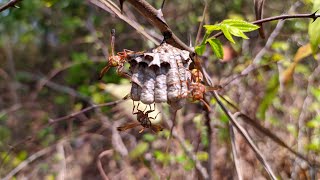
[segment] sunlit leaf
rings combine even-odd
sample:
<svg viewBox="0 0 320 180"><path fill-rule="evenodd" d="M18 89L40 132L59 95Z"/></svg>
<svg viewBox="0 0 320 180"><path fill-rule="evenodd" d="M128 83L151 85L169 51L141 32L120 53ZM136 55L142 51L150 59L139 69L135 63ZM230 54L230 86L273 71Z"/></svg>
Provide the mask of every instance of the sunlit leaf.
<svg viewBox="0 0 320 180"><path fill-rule="evenodd" d="M202 44L195 47L195 52L199 55L201 55L205 52L206 46L205 44Z"/></svg>
<svg viewBox="0 0 320 180"><path fill-rule="evenodd" d="M229 31L228 25L221 25L221 29L224 35L230 42L235 43L234 39L232 37L231 33Z"/></svg>
<svg viewBox="0 0 320 180"><path fill-rule="evenodd" d="M259 29L259 26L256 25L249 22L243 21L245 20L233 19L228 19L226 20L225 20L220 24L224 25L228 25L236 28L243 32L249 32Z"/></svg>
<svg viewBox="0 0 320 180"><path fill-rule="evenodd" d="M308 121L306 125L311 128L320 128L320 116L319 115L317 116L313 119L309 121Z"/></svg>
<svg viewBox="0 0 320 180"><path fill-rule="evenodd" d="M312 52L311 45L309 44L307 44L299 48L297 52L294 57L294 62L298 62L302 60L304 58L309 56L309 54L310 56Z"/></svg>
<svg viewBox="0 0 320 180"><path fill-rule="evenodd" d="M143 139L146 141L153 142L156 138L157 137L151 134L148 133L143 135Z"/></svg>
<svg viewBox="0 0 320 180"><path fill-rule="evenodd" d="M306 44L298 49L297 53L295 54L294 59L290 66L283 72L282 77L283 83L286 84L291 81L294 73L295 68L298 62L300 61L311 54L312 53L311 46L310 44Z"/></svg>
<svg viewBox="0 0 320 180"><path fill-rule="evenodd" d="M140 142L129 154L130 157L134 159L140 156L146 152L149 148L149 144L145 142Z"/></svg>
<svg viewBox="0 0 320 180"><path fill-rule="evenodd" d="M204 161L208 160L209 155L207 154L209 153L201 151L196 154L198 155L196 155L198 160L200 161Z"/></svg>
<svg viewBox="0 0 320 180"><path fill-rule="evenodd" d="M217 25L205 25L203 26L206 30L209 35L211 32L221 30L220 24L215 24Z"/></svg>
<svg viewBox="0 0 320 180"><path fill-rule="evenodd" d="M313 20L312 19L309 25L308 34L309 34L310 42L313 53L314 54L318 53L320 48L319 49L320 43L320 22L319 18L313 22ZM320 1L318 0L314 0L313 8L313 12L314 12L320 9Z"/></svg>
<svg viewBox="0 0 320 180"><path fill-rule="evenodd" d="M216 56L220 59L222 59L224 55L223 48L221 43L218 39L212 38L211 38L207 40L207 43L208 41L212 49Z"/></svg>
<svg viewBox="0 0 320 180"><path fill-rule="evenodd" d="M318 151L320 151L320 137L318 136L319 137L314 137L311 139L311 143L308 144L307 147L309 150Z"/></svg>
<svg viewBox="0 0 320 180"><path fill-rule="evenodd" d="M249 39L240 29L232 27L231 28L230 26L229 31L232 35L239 37L242 37L244 39Z"/></svg>

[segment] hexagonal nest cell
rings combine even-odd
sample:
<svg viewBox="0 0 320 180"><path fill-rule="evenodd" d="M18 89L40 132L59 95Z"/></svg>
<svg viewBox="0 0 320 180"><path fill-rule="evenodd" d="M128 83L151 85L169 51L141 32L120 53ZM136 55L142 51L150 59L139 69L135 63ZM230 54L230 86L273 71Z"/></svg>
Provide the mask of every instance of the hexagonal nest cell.
<svg viewBox="0 0 320 180"><path fill-rule="evenodd" d="M145 104L160 103L166 102L176 109L180 109L185 103L188 92L187 79L190 79L189 66L191 62L188 51L182 50L172 46L166 43L162 43L161 45L145 53L133 56L128 61L130 64L130 71L132 75L131 80L132 78L131 97L133 101L140 101Z"/></svg>

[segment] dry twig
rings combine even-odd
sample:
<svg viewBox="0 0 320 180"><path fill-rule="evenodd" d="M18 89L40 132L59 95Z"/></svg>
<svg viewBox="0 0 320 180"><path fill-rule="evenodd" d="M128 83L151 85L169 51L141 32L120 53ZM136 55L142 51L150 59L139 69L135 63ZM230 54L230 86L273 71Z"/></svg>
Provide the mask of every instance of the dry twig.
<svg viewBox="0 0 320 180"><path fill-rule="evenodd" d="M80 111L70 114L66 116L61 117L56 119L50 119L50 124L56 123L62 121L73 118L79 115L96 108L104 107L109 106L113 106L118 104L128 99L129 97L128 95L126 96L122 99L116 101L100 104L96 104L88 107Z"/></svg>
<svg viewBox="0 0 320 180"><path fill-rule="evenodd" d="M0 7L0 12L1 12L11 7L16 7L17 8L16 4L21 1L23 0L10 0L10 1Z"/></svg>

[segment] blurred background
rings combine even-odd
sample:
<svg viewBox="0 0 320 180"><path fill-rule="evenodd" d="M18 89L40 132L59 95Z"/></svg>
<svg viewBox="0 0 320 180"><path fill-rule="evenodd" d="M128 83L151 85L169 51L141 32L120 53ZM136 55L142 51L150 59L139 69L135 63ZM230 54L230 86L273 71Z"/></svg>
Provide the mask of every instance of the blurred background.
<svg viewBox="0 0 320 180"><path fill-rule="evenodd" d="M113 27L116 31L115 51L119 52L125 49L141 51L156 47L153 43L112 13L103 10L88 1L80 0L59 1L55 0L24 0L17 4L18 8L10 8L0 13L0 177L20 179L103 179L96 162L101 162L102 168L110 179L197 179L202 177L194 159L215 179L236 179L229 132L228 119L212 98L212 112L206 115L200 103L188 103L178 113L176 119L176 135L168 142L170 128L162 121L171 119L168 106L158 106L161 113L160 123L165 127L164 131L157 134L147 130L139 134L139 127L120 133L115 128L126 122L134 121L136 117L132 113L132 101L128 100L118 105L94 109L73 118L50 124L50 120L65 116L96 104L115 101L124 97L130 91L130 82L118 76L114 68L110 69L100 82L97 75L106 64L110 49L110 32ZM249 33L250 40L236 39L236 44L230 44L224 37L219 38L223 44L225 56L223 60L216 59L209 47L202 62L215 84L227 85L219 92L239 107L241 111L254 118L294 149L304 154L310 159L320 161L320 117L319 54L312 57L309 43L308 28L310 19L295 19L286 21L276 21L264 24L266 39L260 39L258 32ZM254 140L272 168L280 179L311 179L309 167L286 150L244 122L242 124ZM177 36L187 44L194 46L197 33L204 9L204 1L194 0L171 0L166 2L163 11L166 21ZM255 21L253 0L208 0L208 10L205 14L205 24L215 24L225 19L234 18L250 21ZM244 179L269 179L267 174L253 152L240 135L236 133L237 148ZM288 12L293 14L314 12L312 0L295 1L285 0L283 1L266 1L264 7L264 17L280 15ZM129 18L138 22L158 41L162 40L159 31L150 25L130 4L124 2L124 12ZM260 67L246 74L229 83L232 78L247 71L253 61ZM158 10L161 6L162 0L148 0ZM0 4L5 4L7 0L0 0ZM119 2L114 0L115 4L119 6ZM317 171L312 172L319 175Z"/></svg>

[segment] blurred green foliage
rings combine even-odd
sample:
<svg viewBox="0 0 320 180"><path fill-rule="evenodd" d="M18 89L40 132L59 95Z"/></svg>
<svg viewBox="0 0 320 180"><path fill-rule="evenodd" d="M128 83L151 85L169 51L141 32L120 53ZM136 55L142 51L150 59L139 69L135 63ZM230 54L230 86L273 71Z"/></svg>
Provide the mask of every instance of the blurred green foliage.
<svg viewBox="0 0 320 180"><path fill-rule="evenodd" d="M113 124L117 120L133 118L131 114L127 114L122 109L109 107L85 113L78 117L47 127L49 118L56 118L78 111L95 103L105 103L116 99L99 86L98 73L106 64L105 52L110 51L110 29L116 28L115 52L127 49L138 51L150 49L153 45L123 21L83 0L60 1L56 0L23 0L18 5L20 9L10 8L0 13L0 69L7 73L7 77L0 72L0 156L3 160L0 176L7 173L31 155L40 149L55 145L63 138L66 143L65 153L68 163L73 160L73 166L79 165L84 179L97 179L96 158L99 153L107 149L114 149ZM283 28L257 65L274 63L274 65L254 71L225 87L222 93L252 117L261 119L261 123L294 145L301 134L306 136L301 140L306 152L319 157L320 149L320 120L319 116L320 100L319 78L316 76L312 83L307 81L318 65L319 57L320 21L297 20L286 21ZM202 63L212 77L213 83L226 82L227 78L241 72L251 64L256 55L265 46L266 40L262 40L253 32L243 34L258 27L244 23L254 20L252 1L246 0L226 0L224 1L210 1L204 24L216 24L200 30L203 34L209 29L220 30L222 25L226 39L221 36L217 39L205 36L198 53L204 55ZM219 126L213 128L217 142L209 137L202 108L190 103L182 110L177 129L183 134L188 148L192 150L200 162L206 165L209 158L208 148L210 144L215 147L215 160L224 163L216 164L217 169L221 170L222 177L231 179L232 173L222 174L234 170L231 160L227 159L230 155L230 149L228 125L229 119L211 98L212 111L211 120ZM169 153L164 150L170 131L166 129L158 134L145 133L141 136L132 131L120 135L129 152L129 160L134 172L143 166L156 178L162 169L182 170L188 172L195 170L195 163L173 138ZM176 34L185 42L193 45L203 13L204 1L194 0L180 1L167 1L163 11L166 21ZM64 159L59 157L53 160L44 158L26 167L25 174L38 170L42 178L55 179L60 168L52 167ZM284 85L281 81L282 72L291 67L299 48L310 43L315 56L307 55L299 60L292 74L290 83ZM281 14L292 6L293 1L267 1L265 8L265 17ZM118 173L123 171L123 159L117 152L112 156L104 157L102 161L104 166L109 172ZM133 14L128 14L142 24L150 34L159 32L144 19L126 2L125 7ZM115 68L111 68L103 78L103 83L126 84L130 83L117 75ZM319 9L319 0L305 0L297 11L301 13L313 12ZM282 151L270 153L266 147L265 152L276 156L274 162L287 162L288 156L282 157ZM276 25L276 21L265 24L265 30L269 36ZM306 109L302 109L305 99L309 95L312 100ZM39 81L49 78L49 83L39 90ZM149 0L156 8L160 8L162 2L157 0ZM300 113L307 114L303 120L303 127L299 127ZM31 143L23 140L30 135L35 135L35 140ZM12 112L9 108L18 103L23 106ZM228 61L221 59L225 54L232 56ZM204 47L207 42L211 45L212 51ZM17 144L17 148L11 151L10 147ZM162 113L169 114L169 110L165 109ZM248 164L257 165L252 160ZM274 167L283 167L275 163ZM219 152L226 152L222 157ZM233 36L242 37L235 40ZM232 52L226 51L229 46ZM177 179L182 176L172 176ZM18 98L14 99L14 92ZM190 115L194 114L190 121Z"/></svg>

